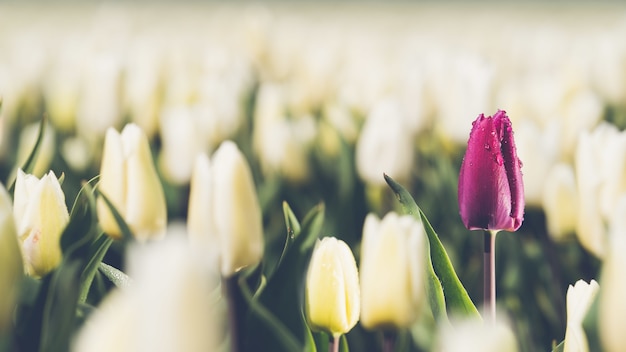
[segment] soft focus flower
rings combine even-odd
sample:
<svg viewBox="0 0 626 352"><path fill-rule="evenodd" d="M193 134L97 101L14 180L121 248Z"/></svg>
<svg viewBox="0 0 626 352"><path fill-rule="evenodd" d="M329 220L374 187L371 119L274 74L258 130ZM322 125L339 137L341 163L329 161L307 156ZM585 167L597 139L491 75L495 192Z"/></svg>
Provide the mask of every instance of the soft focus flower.
<svg viewBox="0 0 626 352"><path fill-rule="evenodd" d="M553 166L548 173L544 181L543 202L543 208L546 215L546 219L548 232L552 238L557 240L565 238L569 234L574 234L578 217L577 219L578 196L574 171L571 165L564 163L560 163Z"/></svg>
<svg viewBox="0 0 626 352"><path fill-rule="evenodd" d="M510 327L505 323L498 321L492 324L485 324L482 320L472 319L471 320L459 321L452 325L440 326L438 340L438 347L434 351L445 352L463 352L470 351L493 352L514 352L518 351L518 347L516 338Z"/></svg>
<svg viewBox="0 0 626 352"><path fill-rule="evenodd" d="M600 124L592 131L583 132L580 136L575 158L577 185L579 198L578 207L578 218L576 232L581 245L597 257L603 258L607 249L607 231L612 213L618 198L626 193L626 131L620 131L613 125L605 122Z"/></svg>
<svg viewBox="0 0 626 352"><path fill-rule="evenodd" d="M383 172L396 179L405 180L409 178L413 165L414 145L411 131L406 125L406 120L397 102L393 100L382 100L373 107L366 120L356 145L356 165L359 176L368 183L376 185L384 185Z"/></svg>
<svg viewBox="0 0 626 352"><path fill-rule="evenodd" d="M219 294L217 273L209 271L207 267L201 264L184 237L169 234L165 240L141 246L133 246L126 257L130 259L128 273L133 280L131 285L111 292L88 319L77 335L72 347L73 351L79 352L84 351L94 352L103 351L191 351L216 351L220 342L219 325L223 320L222 314L224 310Z"/></svg>
<svg viewBox="0 0 626 352"><path fill-rule="evenodd" d="M27 274L39 277L44 275L55 268L60 262L62 258L60 243L60 237L69 220L69 216L64 194L54 173L51 171L40 179L30 174L25 174L22 170L18 170L17 178L15 183L14 204L14 213L18 236L21 243Z"/></svg>
<svg viewBox="0 0 626 352"><path fill-rule="evenodd" d="M17 238L17 234L13 216L11 199L4 186L0 185L0 336L5 335L9 329L10 323L13 316L13 311L17 299L19 282L24 273L23 262L21 252Z"/></svg>
<svg viewBox="0 0 626 352"><path fill-rule="evenodd" d="M218 248L222 275L226 277L230 276L243 267L257 264L261 260L264 250L264 242L261 210L249 165L241 152L233 141L224 141L214 154L211 161L203 153L197 158L191 182L188 216L188 227L192 243L196 243L209 251Z"/></svg>
<svg viewBox="0 0 626 352"><path fill-rule="evenodd" d="M588 311L599 288L598 284L594 279L587 283L583 280L578 280L574 286L569 285L566 297L567 303L567 324L564 342L564 352L578 352L589 351L587 340L585 333L582 326L583 321Z"/></svg>
<svg viewBox="0 0 626 352"><path fill-rule="evenodd" d="M134 124L127 124L121 134L112 128L107 130L104 146L100 176L100 190L112 203L128 224L137 239L144 240L160 236L164 233L167 219L165 199L162 186L155 168L147 138L138 126ZM97 207L99 220L103 230L114 238L121 238L121 232L105 201L99 198Z"/></svg>
<svg viewBox="0 0 626 352"><path fill-rule="evenodd" d="M600 280L602 288L599 293L598 328L602 345L605 352L618 352L623 351L626 344L626 335L624 332L624 326L626 326L626 303L624 300L624 294L626 291L626 282L623 275L626 271L626 245L626 221L626 196L622 196L616 205L611 224L607 255L603 263Z"/></svg>
<svg viewBox="0 0 626 352"><path fill-rule="evenodd" d="M458 199L461 217L464 224L470 230L482 229L516 231L521 225L523 220L524 206L524 190L521 169L521 162L517 156L511 123L504 110L500 110L492 117L486 117L481 113L473 123L466 152L460 170L458 192Z"/></svg>
<svg viewBox="0 0 626 352"><path fill-rule="evenodd" d="M358 273L355 260L351 251L346 243L333 237L326 237L317 242L312 255L306 279L306 315L309 323L313 328L326 331L336 337L347 332L355 326L359 318L360 306L360 294Z"/></svg>
<svg viewBox="0 0 626 352"><path fill-rule="evenodd" d="M417 317L425 296L424 288L424 269L423 262L424 230L421 223L410 216L399 216L395 213L389 213L380 221L373 213L367 216L364 223L360 270L361 296L361 324L367 329L401 328L406 327L413 323Z"/></svg>

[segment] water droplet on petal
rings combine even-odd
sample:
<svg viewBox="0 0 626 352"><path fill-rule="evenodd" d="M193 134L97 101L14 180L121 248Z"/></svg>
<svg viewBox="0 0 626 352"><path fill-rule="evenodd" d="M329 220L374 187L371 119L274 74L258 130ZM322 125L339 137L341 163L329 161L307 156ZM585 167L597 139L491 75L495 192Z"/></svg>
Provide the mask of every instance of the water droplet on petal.
<svg viewBox="0 0 626 352"><path fill-rule="evenodd" d="M484 147L486 150L490 150L491 147L490 147L489 143L486 143L485 142Z"/></svg>

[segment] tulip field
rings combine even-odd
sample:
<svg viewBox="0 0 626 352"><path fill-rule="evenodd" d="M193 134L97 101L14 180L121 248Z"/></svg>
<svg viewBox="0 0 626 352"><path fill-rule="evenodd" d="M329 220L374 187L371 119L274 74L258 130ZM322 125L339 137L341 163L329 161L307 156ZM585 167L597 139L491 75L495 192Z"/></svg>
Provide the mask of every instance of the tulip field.
<svg viewBox="0 0 626 352"><path fill-rule="evenodd" d="M626 351L626 305L623 300L626 244L626 18L626 6L609 2L540 3L372 2L129 3L119 2L0 2L0 352L187 351L357 351L410 352L433 351Z"/></svg>

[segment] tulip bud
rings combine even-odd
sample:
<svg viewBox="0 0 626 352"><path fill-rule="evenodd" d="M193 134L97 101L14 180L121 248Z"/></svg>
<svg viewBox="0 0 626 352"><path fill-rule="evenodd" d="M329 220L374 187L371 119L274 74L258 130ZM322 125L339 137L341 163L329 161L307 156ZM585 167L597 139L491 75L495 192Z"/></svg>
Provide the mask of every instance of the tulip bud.
<svg viewBox="0 0 626 352"><path fill-rule="evenodd" d="M24 272L22 257L17 238L17 234L12 211L12 203L9 195L4 187L0 184L0 336L4 335L7 331L12 317L18 293L18 287L19 281Z"/></svg>
<svg viewBox="0 0 626 352"><path fill-rule="evenodd" d="M306 281L306 315L311 326L315 329L324 330L336 337L347 332L355 326L359 318L360 308L360 292L358 274L355 260L351 251L346 243L333 237L326 237L316 243L309 266Z"/></svg>
<svg viewBox="0 0 626 352"><path fill-rule="evenodd" d="M458 192L458 199L461 217L464 224L470 230L482 229L515 231L520 227L523 220L524 206L524 190L521 169L521 162L517 156L511 123L504 110L500 110L492 117L486 117L482 114L473 122L467 149L460 170Z"/></svg>
<svg viewBox="0 0 626 352"><path fill-rule="evenodd" d="M509 325L498 320L493 323L486 324L482 321L477 319L466 319L439 327L438 339L436 351L455 352L475 351L488 352L514 352L518 351L518 344L515 336Z"/></svg>
<svg viewBox="0 0 626 352"><path fill-rule="evenodd" d="M54 173L51 171L40 179L32 175L25 174L22 170L18 170L17 178L15 183L14 204L14 214L17 230L23 253L28 275L40 277L54 269L60 262L62 258L60 243L60 237L69 220L69 216L64 194Z"/></svg>
<svg viewBox="0 0 626 352"><path fill-rule="evenodd" d="M264 244L261 209L257 196L251 171L245 158L233 141L224 141L213 155L212 164L204 154L198 157L191 180L188 216L188 227L191 240L210 251L218 248L222 275L228 277L244 267L257 264L263 256Z"/></svg>
<svg viewBox="0 0 626 352"><path fill-rule="evenodd" d="M578 280L574 286L569 285L566 297L567 305L567 324L564 342L564 352L575 352L589 351L587 339L582 326L583 321L592 303L594 298L598 291L599 287L597 282L593 280L588 284L582 280Z"/></svg>
<svg viewBox="0 0 626 352"><path fill-rule="evenodd" d="M127 124L121 134L111 128L107 130L104 146L101 168L99 189L112 203L128 224L137 239L144 240L162 235L165 231L167 218L165 199L163 189L155 168L147 138L138 126L134 124ZM99 198L97 208L101 226L105 233L112 237L117 239L121 238L121 231L118 225L104 200Z"/></svg>
<svg viewBox="0 0 626 352"><path fill-rule="evenodd" d="M418 316L425 294L423 290L424 268L422 263L424 243L424 230L421 223L410 216L399 216L395 213L389 213L380 221L374 214L369 214L365 220L361 253L360 277L361 287L361 323L365 328L372 329L389 328L396 329L410 326Z"/></svg>

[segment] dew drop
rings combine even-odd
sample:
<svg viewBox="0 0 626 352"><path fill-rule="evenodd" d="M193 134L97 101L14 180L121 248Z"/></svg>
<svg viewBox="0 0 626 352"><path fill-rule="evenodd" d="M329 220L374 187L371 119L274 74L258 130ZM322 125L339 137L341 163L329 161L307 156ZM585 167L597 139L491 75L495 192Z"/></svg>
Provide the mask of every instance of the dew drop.
<svg viewBox="0 0 626 352"><path fill-rule="evenodd" d="M486 143L485 142L484 147L486 150L490 150L491 148L489 144L490 143Z"/></svg>

